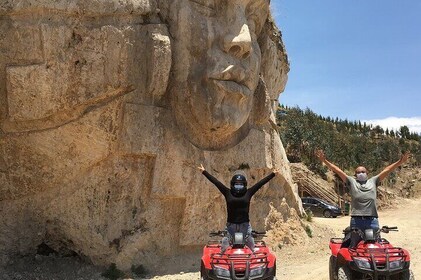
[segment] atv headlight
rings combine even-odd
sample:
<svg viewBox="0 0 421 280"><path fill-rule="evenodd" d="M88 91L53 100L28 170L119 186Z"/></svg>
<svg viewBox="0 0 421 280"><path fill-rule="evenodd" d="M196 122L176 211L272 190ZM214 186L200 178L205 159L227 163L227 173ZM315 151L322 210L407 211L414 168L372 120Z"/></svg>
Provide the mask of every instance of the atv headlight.
<svg viewBox="0 0 421 280"><path fill-rule="evenodd" d="M261 267L253 269L250 272L249 276L250 278L255 277L257 277L262 276L265 271L265 267Z"/></svg>
<svg viewBox="0 0 421 280"><path fill-rule="evenodd" d="M359 258L354 258L354 261L359 268L366 269L371 269L371 265L369 261L367 259Z"/></svg>
<svg viewBox="0 0 421 280"><path fill-rule="evenodd" d="M390 270L391 269L398 269L403 267L403 262L400 260L395 260L397 261L393 261L389 263Z"/></svg>
<svg viewBox="0 0 421 280"><path fill-rule="evenodd" d="M214 270L214 272L216 276L221 277L230 278L230 274L229 270L219 267L216 267Z"/></svg>

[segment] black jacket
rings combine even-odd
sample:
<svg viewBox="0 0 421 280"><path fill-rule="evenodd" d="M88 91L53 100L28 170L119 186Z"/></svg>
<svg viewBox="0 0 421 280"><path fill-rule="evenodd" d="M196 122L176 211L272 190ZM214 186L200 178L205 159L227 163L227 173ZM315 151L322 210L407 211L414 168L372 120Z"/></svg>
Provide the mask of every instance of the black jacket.
<svg viewBox="0 0 421 280"><path fill-rule="evenodd" d="M272 179L276 175L273 172L258 182L250 188L248 188L246 193L243 196L239 197L232 195L230 188L228 188L217 179L210 174L206 170L202 172L205 177L215 185L224 196L226 201L228 214L227 218L227 222L230 223L240 224L241 223L249 222L249 210L250 202L252 197L261 187Z"/></svg>

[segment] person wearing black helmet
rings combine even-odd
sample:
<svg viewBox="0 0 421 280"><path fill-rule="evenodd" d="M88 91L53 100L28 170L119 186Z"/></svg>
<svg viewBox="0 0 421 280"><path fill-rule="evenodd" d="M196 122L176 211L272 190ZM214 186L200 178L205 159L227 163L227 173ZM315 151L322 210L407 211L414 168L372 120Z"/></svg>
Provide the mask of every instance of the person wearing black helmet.
<svg viewBox="0 0 421 280"><path fill-rule="evenodd" d="M250 249L254 251L254 240L251 234L252 230L249 218L249 208L251 199L256 192L278 174L279 174L279 170L275 170L270 174L251 187L247 189L247 181L245 173L242 171L236 171L233 176L230 182L230 188L228 188L221 182L206 171L202 164L198 168L207 179L212 182L225 197L227 208L227 220L226 229L231 237L237 232L242 232L246 238L246 244ZM224 252L229 245L228 239L226 236L222 241L221 251Z"/></svg>

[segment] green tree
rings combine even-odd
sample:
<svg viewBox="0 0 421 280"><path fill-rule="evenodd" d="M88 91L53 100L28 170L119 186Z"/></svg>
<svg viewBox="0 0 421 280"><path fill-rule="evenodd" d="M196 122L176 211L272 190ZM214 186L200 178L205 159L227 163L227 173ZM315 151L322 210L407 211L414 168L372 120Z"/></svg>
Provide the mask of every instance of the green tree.
<svg viewBox="0 0 421 280"><path fill-rule="evenodd" d="M303 111L299 107L287 108L280 105L277 114L277 119L281 138L290 162L302 162L307 165L310 169L322 175L326 170L314 156L314 150L320 148L324 149L328 158L344 170L353 171L356 166L361 165L365 165L372 173L379 172L387 164L396 161L400 156L403 151L411 151L415 160L414 164L420 165L421 161L421 140L418 134L410 133L406 126L398 131L390 130L386 129L386 136L388 132L390 137L375 137L385 133L381 127L358 123L339 120L338 118L324 117L316 114L307 108ZM395 135L407 135L396 140ZM358 130L353 128L358 126Z"/></svg>
<svg viewBox="0 0 421 280"><path fill-rule="evenodd" d="M410 137L410 132L408 127L404 125L405 126L401 126L399 130L401 138L409 139Z"/></svg>

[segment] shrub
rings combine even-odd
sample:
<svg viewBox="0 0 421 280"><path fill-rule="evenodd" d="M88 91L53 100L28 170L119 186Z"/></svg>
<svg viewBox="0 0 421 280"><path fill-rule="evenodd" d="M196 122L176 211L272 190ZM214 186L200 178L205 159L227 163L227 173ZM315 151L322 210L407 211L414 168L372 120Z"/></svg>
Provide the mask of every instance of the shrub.
<svg viewBox="0 0 421 280"><path fill-rule="evenodd" d="M305 228L305 230L308 236L311 238L313 237L312 232L312 230L310 226L308 225L306 225Z"/></svg>
<svg viewBox="0 0 421 280"><path fill-rule="evenodd" d="M313 221L313 214L311 210L309 209L307 210L306 211L306 221L311 222Z"/></svg>

